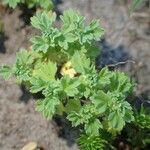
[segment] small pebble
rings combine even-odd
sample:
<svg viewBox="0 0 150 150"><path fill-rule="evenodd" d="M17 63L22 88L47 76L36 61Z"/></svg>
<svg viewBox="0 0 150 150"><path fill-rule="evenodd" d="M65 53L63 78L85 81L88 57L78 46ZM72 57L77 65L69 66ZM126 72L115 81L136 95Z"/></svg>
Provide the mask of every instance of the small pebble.
<svg viewBox="0 0 150 150"><path fill-rule="evenodd" d="M37 143L33 142L31 142L27 144L20 150L37 150Z"/></svg>

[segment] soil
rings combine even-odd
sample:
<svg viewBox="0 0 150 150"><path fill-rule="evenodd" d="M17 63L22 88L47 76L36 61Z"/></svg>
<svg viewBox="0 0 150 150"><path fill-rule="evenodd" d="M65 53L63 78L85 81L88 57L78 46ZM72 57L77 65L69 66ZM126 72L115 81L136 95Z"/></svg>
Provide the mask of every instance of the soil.
<svg viewBox="0 0 150 150"><path fill-rule="evenodd" d="M126 72L138 82L136 95L139 96L146 93L147 100L149 104L150 88L150 54L149 50L150 46L150 6L144 5L130 16L129 17L128 5L125 0L124 1L114 0L82 0L78 1L70 0L63 0L55 9L59 14L70 7L78 10L90 20L93 18L101 19L101 23L106 32L104 39L100 44L102 45L102 57L97 57L97 66L111 65L115 63L114 68L122 70ZM78 146L74 143L76 132L72 129L67 127L63 124L59 125L58 121L49 121L43 118L41 114L35 111L34 104L34 98L22 87L16 84L14 79L5 82L1 77L0 80L0 150L17 150L22 148L26 144L33 141L37 142L39 146L45 150L78 150ZM4 9L0 7L0 18L4 24L4 30L2 34L0 34L0 66L3 64L14 64L16 52L23 48L28 48L30 45L29 40L32 35L37 33L28 23L26 16L23 15L22 10L18 8L13 11ZM120 61L126 62L121 65L115 65ZM128 61L133 59L134 63L130 61ZM65 127L64 131L61 127Z"/></svg>

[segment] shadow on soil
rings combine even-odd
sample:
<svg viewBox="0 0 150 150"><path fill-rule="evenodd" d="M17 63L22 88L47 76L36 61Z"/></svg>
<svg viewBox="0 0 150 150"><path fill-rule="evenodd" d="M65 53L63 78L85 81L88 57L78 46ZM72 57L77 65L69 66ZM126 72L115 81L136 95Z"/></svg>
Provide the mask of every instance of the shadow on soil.
<svg viewBox="0 0 150 150"><path fill-rule="evenodd" d="M62 15L62 12L60 11L58 6L62 4L63 3L62 0L53 0L54 7L53 10L57 15L57 19L59 19L59 16Z"/></svg>
<svg viewBox="0 0 150 150"><path fill-rule="evenodd" d="M19 8L22 12L20 16L19 17L22 21L23 19L24 25L23 24L22 28L25 27L25 26L30 24L30 19L34 14L36 12L36 8L34 7L30 9L26 6L26 5L23 4L19 5Z"/></svg>
<svg viewBox="0 0 150 150"><path fill-rule="evenodd" d="M4 45L5 41L9 38L3 33L4 32L0 33L0 53L1 53L5 54L6 52L5 43Z"/></svg>
<svg viewBox="0 0 150 150"><path fill-rule="evenodd" d="M23 19L24 25L23 24L22 28L26 26L26 25L30 25L30 18L36 13L36 9L38 8L34 7L29 9L27 6L28 5L22 4L21 5L20 3L19 8L21 11L22 12L20 16L19 17L22 21ZM59 19L59 16L62 14L58 7L58 5L62 4L62 1L60 0L53 0L53 5L54 3L53 9L54 13L55 11L57 15L57 19Z"/></svg>
<svg viewBox="0 0 150 150"><path fill-rule="evenodd" d="M102 68L106 66L116 64L120 62L124 62L130 60L131 58L131 56L127 53L122 45L118 46L119 47L113 48L111 45L110 46L104 38L100 43L101 49L100 55L97 57L96 61L96 65L98 69ZM111 68L110 66L110 69L113 69L113 67Z"/></svg>
<svg viewBox="0 0 150 150"><path fill-rule="evenodd" d="M63 117L57 116L56 115L53 119L55 123L56 121L57 126L59 127L58 134L59 137L65 139L67 141L67 145L70 147L74 144L75 144L78 137L79 137L80 131L78 128L74 128L72 127L70 122Z"/></svg>
<svg viewBox="0 0 150 150"><path fill-rule="evenodd" d="M136 96L131 103L133 106L134 107L138 110L140 110L141 106L142 106L148 110L149 110L148 112L150 113L150 99L149 96L148 97L150 91L146 91L143 93L141 93L141 95Z"/></svg>
<svg viewBox="0 0 150 150"><path fill-rule="evenodd" d="M31 99L32 95L23 84L22 86L21 84L20 88L22 92L22 94L19 99L20 101L26 103L27 104L30 99Z"/></svg>
<svg viewBox="0 0 150 150"><path fill-rule="evenodd" d="M30 99L33 98L35 101L39 99L43 99L44 97L41 92L36 93L34 94L30 93L28 89L23 85L21 85L20 88L22 92L22 94L19 99L21 101L19 102L24 102L26 105Z"/></svg>

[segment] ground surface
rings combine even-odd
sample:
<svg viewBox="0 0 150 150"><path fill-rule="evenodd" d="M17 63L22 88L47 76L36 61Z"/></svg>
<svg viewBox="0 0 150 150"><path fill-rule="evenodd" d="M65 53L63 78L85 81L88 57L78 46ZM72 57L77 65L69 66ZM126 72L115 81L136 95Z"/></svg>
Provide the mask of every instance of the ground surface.
<svg viewBox="0 0 150 150"><path fill-rule="evenodd" d="M123 69L129 73L130 75L134 76L138 83L138 90L137 94L140 94L146 91L149 95L150 75L150 51L150 17L147 12L148 10L146 6L142 14L138 12L134 13L132 18L129 18L126 4L122 3L118 0L82 0L78 1L72 0L63 0L58 9L62 11L69 8L74 8L79 10L82 14L86 15L89 20L92 18L100 18L102 26L105 28L106 32L105 38L112 49L115 49L122 45L124 49L132 58L136 63L131 65L131 64L126 65ZM77 150L77 146L75 144L69 145L68 141L73 139L72 134L70 134L70 130L65 132L66 136L68 140L58 137L59 132L59 128L54 121L48 121L42 117L40 113L34 111L34 102L31 96L27 93L22 91L19 86L14 83L14 79L9 81L5 81L0 77L0 150L16 150L20 149L27 143L31 141L37 142L39 146L44 148L46 150ZM18 9L12 12L6 11L1 8L0 16L4 23L4 34L0 38L0 65L7 63L8 64L12 64L15 60L15 55L17 51L21 48L26 48L30 45L28 41L33 33L34 35L36 31L29 26L24 26L24 21L19 17L22 12Z"/></svg>

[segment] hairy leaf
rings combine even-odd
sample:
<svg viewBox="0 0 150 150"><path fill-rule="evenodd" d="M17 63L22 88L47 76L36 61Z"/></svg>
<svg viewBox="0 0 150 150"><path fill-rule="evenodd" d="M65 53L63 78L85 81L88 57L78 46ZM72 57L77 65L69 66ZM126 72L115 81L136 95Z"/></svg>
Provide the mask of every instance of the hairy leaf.
<svg viewBox="0 0 150 150"><path fill-rule="evenodd" d="M110 79L111 84L110 82L111 89L112 91L116 91L115 90L124 94L131 93L133 89L133 85L130 80L128 76L127 76L123 73L118 72L114 72L112 77Z"/></svg>
<svg viewBox="0 0 150 150"><path fill-rule="evenodd" d="M36 107L37 111L43 112L42 113L46 118L51 119L54 114L56 110L56 108L60 103L58 99L54 97L47 97L43 100L38 100L36 104Z"/></svg>
<svg viewBox="0 0 150 150"><path fill-rule="evenodd" d="M11 67L5 65L1 67L0 70L0 75L3 76L4 79L8 79L13 73L13 71Z"/></svg>
<svg viewBox="0 0 150 150"><path fill-rule="evenodd" d="M72 125L76 127L77 126L81 124L85 124L89 123L89 120L93 118L94 114L96 117L96 111L94 106L92 105L87 105L82 108L81 109L78 113L74 111L72 111L69 115L68 113L67 119L72 122Z"/></svg>
<svg viewBox="0 0 150 150"><path fill-rule="evenodd" d="M41 30L41 31L45 33L46 32L50 30L53 24L53 23L56 19L56 15L57 14L53 13L54 14L50 13L42 12L44 13L39 13L35 16L31 18L31 22L32 26L36 28Z"/></svg>
<svg viewBox="0 0 150 150"><path fill-rule="evenodd" d="M79 93L78 88L78 87L80 84L80 82L76 79L72 79L68 76L64 76L61 80L61 87L64 92L69 96L74 96L78 94Z"/></svg>
<svg viewBox="0 0 150 150"><path fill-rule="evenodd" d="M95 136L91 135L82 134L79 138L77 142L78 142L79 145L82 150L103 150L105 147L105 145L107 142L99 136Z"/></svg>
<svg viewBox="0 0 150 150"><path fill-rule="evenodd" d="M34 62L34 58L31 53L25 50L23 50L19 52L18 51L17 55L15 67L15 73L14 73L17 77L18 80L23 81L28 81L30 78L32 70L33 62Z"/></svg>
<svg viewBox="0 0 150 150"><path fill-rule="evenodd" d="M30 81L31 83L32 84L30 88L30 92L35 93L42 91L45 87L46 89L47 84L48 83L40 78L33 77L33 79L32 77Z"/></svg>
<svg viewBox="0 0 150 150"><path fill-rule="evenodd" d="M99 134L99 129L103 128L101 122L97 119L93 119L88 122L90 123L85 124L85 128L84 126L87 135L91 135L98 136Z"/></svg>
<svg viewBox="0 0 150 150"><path fill-rule="evenodd" d="M69 114L70 112L74 111L75 112L79 112L82 106L81 107L81 103L79 99L71 99L69 100L68 101L68 102L66 106L65 107L65 112Z"/></svg>
<svg viewBox="0 0 150 150"><path fill-rule="evenodd" d="M79 73L85 74L87 69L88 71L90 67L90 59L86 58L86 55L83 53L76 52L73 56L71 62L75 70Z"/></svg>
<svg viewBox="0 0 150 150"><path fill-rule="evenodd" d="M111 100L111 99L107 94L102 91L98 91L98 93L91 97L92 103L97 107L98 111L100 114L105 112L107 110L108 104Z"/></svg>
<svg viewBox="0 0 150 150"><path fill-rule="evenodd" d="M110 84L110 79L113 75L111 71L110 72L106 66L105 68L104 68L99 72L98 76L98 80L99 86L103 88L109 84Z"/></svg>
<svg viewBox="0 0 150 150"><path fill-rule="evenodd" d="M55 79L55 75L57 71L57 67L55 63L48 61L50 62L46 63L40 64L36 70L34 70L33 75L34 77L39 78L45 81L51 81Z"/></svg>
<svg viewBox="0 0 150 150"><path fill-rule="evenodd" d="M123 126L124 128L125 122L123 119L122 115L118 112L111 112L108 117L108 119L109 123L108 121L109 127L110 129L114 129L119 131L122 130Z"/></svg>

